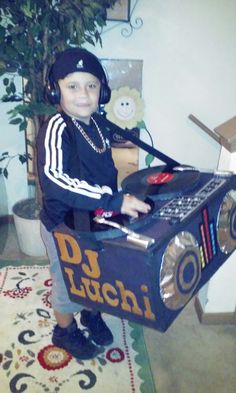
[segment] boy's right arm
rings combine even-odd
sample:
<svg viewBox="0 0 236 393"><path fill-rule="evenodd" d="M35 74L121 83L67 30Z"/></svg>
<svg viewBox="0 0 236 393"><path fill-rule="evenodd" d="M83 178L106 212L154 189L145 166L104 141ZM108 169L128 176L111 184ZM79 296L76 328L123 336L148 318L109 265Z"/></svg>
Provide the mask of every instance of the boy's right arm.
<svg viewBox="0 0 236 393"><path fill-rule="evenodd" d="M151 207L150 205L140 200L134 196L129 194L124 194L121 208L121 212L122 214L126 214L134 218L137 218L139 213L143 213L146 214L150 211Z"/></svg>

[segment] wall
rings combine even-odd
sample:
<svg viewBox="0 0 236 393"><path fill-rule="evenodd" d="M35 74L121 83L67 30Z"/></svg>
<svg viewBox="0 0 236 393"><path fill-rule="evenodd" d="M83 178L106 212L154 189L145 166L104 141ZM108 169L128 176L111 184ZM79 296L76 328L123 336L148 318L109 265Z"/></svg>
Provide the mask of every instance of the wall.
<svg viewBox="0 0 236 393"><path fill-rule="evenodd" d="M116 58L128 58L143 59L143 96L146 106L145 121L153 136L157 148L181 162L207 168L214 168L217 164L219 149L218 144L196 126L187 118L191 112L209 127L213 128L233 116L236 112L235 105L236 80L235 76L236 58L235 44L236 40L236 27L235 22L236 4L234 0L219 1L209 0L140 0L135 9L132 21L139 17L143 18L143 27L133 32L131 38L123 38L120 32L123 25L103 34L103 48L96 47L95 51L92 46L88 47L101 57ZM109 21L109 28L113 25Z"/></svg>

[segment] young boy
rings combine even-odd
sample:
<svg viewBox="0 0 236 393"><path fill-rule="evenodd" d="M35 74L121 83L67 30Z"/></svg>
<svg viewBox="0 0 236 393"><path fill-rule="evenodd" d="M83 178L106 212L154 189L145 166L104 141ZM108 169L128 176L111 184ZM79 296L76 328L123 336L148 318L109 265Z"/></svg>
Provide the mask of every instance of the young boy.
<svg viewBox="0 0 236 393"><path fill-rule="evenodd" d="M131 195L125 195L117 190L117 172L112 159L110 143L112 130L107 128L104 118L97 113L99 106L109 101L110 91L104 70L96 56L84 49L78 48L70 48L60 54L51 68L46 87L46 94L49 101L58 106L58 112L49 119L40 130L37 139L38 167L38 173L43 195L43 205L41 213L41 233L50 261L50 269L52 280L52 305L57 323L54 329L52 339L53 344L63 348L79 359L91 359L98 353L98 345L108 345L112 343L113 337L111 332L103 320L100 312L85 310L76 303L70 301L65 287L53 238L52 233L57 226L66 221L72 211L79 222L75 222L75 228L83 228L83 212L92 212L98 208L107 211L120 212L136 218L139 212L146 213L151 209L149 205ZM85 337L82 331L78 328L73 313L81 311L80 323L90 332L89 338Z"/></svg>

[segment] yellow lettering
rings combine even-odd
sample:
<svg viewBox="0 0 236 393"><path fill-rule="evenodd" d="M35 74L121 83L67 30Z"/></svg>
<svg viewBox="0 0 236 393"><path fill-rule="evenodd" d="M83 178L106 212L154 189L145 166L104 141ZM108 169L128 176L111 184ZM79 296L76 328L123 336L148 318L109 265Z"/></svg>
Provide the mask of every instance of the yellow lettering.
<svg viewBox="0 0 236 393"><path fill-rule="evenodd" d="M116 298L111 298L109 294L109 291L112 295L116 296L117 295L117 291L116 290L112 285L108 283L104 283L102 287L102 292L105 300L109 305L113 307L117 307L119 303L119 300Z"/></svg>
<svg viewBox="0 0 236 393"><path fill-rule="evenodd" d="M144 314L145 318L152 320L154 320L156 319L155 316L152 311L151 308L150 302L148 297L147 296L143 296L143 297L145 308ZM141 291L144 293L147 293L148 291L148 287L146 285L142 285L141 287Z"/></svg>
<svg viewBox="0 0 236 393"><path fill-rule="evenodd" d="M82 263L81 267L86 275L92 278L99 278L101 274L100 269L98 262L98 253L94 251L90 250L85 250L85 252L84 252L87 257L89 262L89 266L84 263Z"/></svg>
<svg viewBox="0 0 236 393"><path fill-rule="evenodd" d="M80 289L76 288L74 280L74 271L70 268L65 267L64 270L68 277L70 283L70 287L69 289L70 293L84 298L86 297L85 291L83 286L82 285Z"/></svg>
<svg viewBox="0 0 236 393"><path fill-rule="evenodd" d="M104 301L100 294L99 289L100 291L100 283L96 281L87 279L88 278L82 278L81 280L85 287L87 296L91 301L95 302L104 303Z"/></svg>
<svg viewBox="0 0 236 393"><path fill-rule="evenodd" d="M125 289L123 283L120 281L116 280L116 284L120 291L122 303L121 304L121 308L126 311L132 312L135 314L139 315L143 315L143 313L141 309L140 309L138 305L136 296L135 295L132 291L128 290ZM128 303L128 297L132 303L132 309L131 307Z"/></svg>
<svg viewBox="0 0 236 393"><path fill-rule="evenodd" d="M69 235L64 233L54 232L54 237L56 238L61 255L60 254L60 259L64 261L65 262L73 263L74 264L78 264L81 262L82 258L81 251L76 239Z"/></svg>
<svg viewBox="0 0 236 393"><path fill-rule="evenodd" d="M86 298L91 301L97 303L106 303L112 307L119 307L123 310L144 317L149 320L156 320L155 314L153 313L150 300L148 294L149 288L144 284L139 287L143 294L144 311L139 306L138 301L135 293L128 289L126 289L123 282L118 280L115 281L116 288L111 284L106 282L101 285L100 282L86 277L81 277L81 284L77 288L74 278L74 271L72 268L64 267L64 272L66 273L69 283L67 286L69 292L72 294L82 298ZM71 263L81 263L81 253L80 248L76 242L75 239L68 235L57 233L54 236L57 238L62 255L68 263L73 260ZM95 278L99 278L101 273L98 261L98 253L91 250L85 250L85 254L88 258L89 264L82 263L82 270L89 276ZM74 255L70 256L65 242L69 242L70 245ZM75 252L78 258L76 262L74 260Z"/></svg>

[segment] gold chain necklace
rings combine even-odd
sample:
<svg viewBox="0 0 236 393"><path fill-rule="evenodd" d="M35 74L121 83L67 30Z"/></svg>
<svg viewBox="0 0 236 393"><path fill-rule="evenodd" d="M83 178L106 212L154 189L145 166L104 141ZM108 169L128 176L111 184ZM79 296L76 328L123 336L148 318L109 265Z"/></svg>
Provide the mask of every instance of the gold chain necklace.
<svg viewBox="0 0 236 393"><path fill-rule="evenodd" d="M101 131L96 121L95 121L92 116L91 119L93 122L97 130L102 142L102 148L97 147L89 137L82 127L77 121L75 118L72 118L72 121L76 127L80 132L85 139L93 149L96 153L101 154L105 152L106 150L106 143Z"/></svg>

